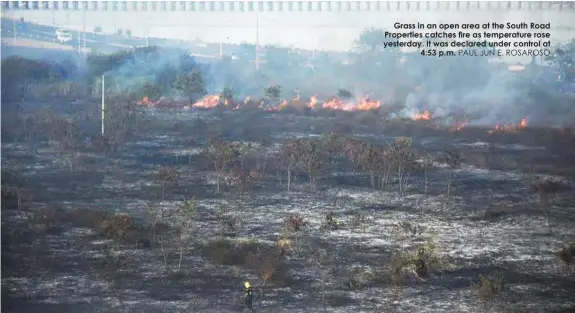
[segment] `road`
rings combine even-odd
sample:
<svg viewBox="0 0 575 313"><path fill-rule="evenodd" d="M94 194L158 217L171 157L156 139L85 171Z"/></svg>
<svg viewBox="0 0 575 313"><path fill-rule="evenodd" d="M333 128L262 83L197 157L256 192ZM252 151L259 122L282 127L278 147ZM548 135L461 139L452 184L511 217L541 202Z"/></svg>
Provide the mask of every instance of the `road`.
<svg viewBox="0 0 575 313"><path fill-rule="evenodd" d="M152 46L179 47L190 52L191 55L199 59L208 61L220 58L220 44L208 43L207 44L188 41L170 39L156 38L128 37L120 35L110 34L101 34L89 32L70 31L72 38L69 42L63 43L57 42L56 37L56 27L34 24L2 18L1 36L3 39L12 38L19 38L48 43L52 43L67 46L76 51L85 45L87 52L103 52L107 53L139 46ZM224 56L230 55L239 50L239 45L221 44L221 51ZM18 40L10 42L3 40L4 43L10 45L22 42ZM40 46L37 48L46 48L46 44L44 47Z"/></svg>

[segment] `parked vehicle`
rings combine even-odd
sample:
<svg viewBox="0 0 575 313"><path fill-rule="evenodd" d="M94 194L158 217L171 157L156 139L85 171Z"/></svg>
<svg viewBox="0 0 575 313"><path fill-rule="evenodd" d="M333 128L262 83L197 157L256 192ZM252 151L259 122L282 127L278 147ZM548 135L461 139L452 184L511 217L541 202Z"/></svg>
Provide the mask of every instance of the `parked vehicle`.
<svg viewBox="0 0 575 313"><path fill-rule="evenodd" d="M63 29L59 29L57 30L56 31L56 39L58 42L65 43L72 41L72 34L68 31Z"/></svg>

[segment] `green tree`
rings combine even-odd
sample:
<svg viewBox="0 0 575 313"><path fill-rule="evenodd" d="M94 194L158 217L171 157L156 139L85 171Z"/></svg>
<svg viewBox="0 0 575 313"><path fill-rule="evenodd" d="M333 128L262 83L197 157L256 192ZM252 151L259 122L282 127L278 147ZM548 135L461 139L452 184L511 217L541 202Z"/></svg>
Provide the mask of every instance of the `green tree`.
<svg viewBox="0 0 575 313"><path fill-rule="evenodd" d="M264 89L264 92L265 98L269 99L271 101L275 102L279 101L279 99L281 95L282 90L281 86L277 85L272 85Z"/></svg>
<svg viewBox="0 0 575 313"><path fill-rule="evenodd" d="M174 84L174 88L190 99L191 103L195 102L198 98L203 97L206 93L205 84L204 79L201 73L197 71L194 71L189 73L180 75L177 78Z"/></svg>
<svg viewBox="0 0 575 313"><path fill-rule="evenodd" d="M93 30L94 33L101 33L103 30L101 26L95 26Z"/></svg>
<svg viewBox="0 0 575 313"><path fill-rule="evenodd" d="M233 102L234 93L233 89L229 87L225 87L220 94L220 98L224 101L228 101L226 102L231 103Z"/></svg>
<svg viewBox="0 0 575 313"><path fill-rule="evenodd" d="M128 29L125 31L125 35L129 38L133 37L132 36L132 31Z"/></svg>

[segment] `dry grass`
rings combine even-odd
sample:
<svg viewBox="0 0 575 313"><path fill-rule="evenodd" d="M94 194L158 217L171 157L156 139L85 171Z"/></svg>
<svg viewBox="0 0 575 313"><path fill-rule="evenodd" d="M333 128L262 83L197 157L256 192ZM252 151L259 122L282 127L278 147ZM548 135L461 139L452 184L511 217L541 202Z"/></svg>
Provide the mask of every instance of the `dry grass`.
<svg viewBox="0 0 575 313"><path fill-rule="evenodd" d="M207 257L217 264L222 265L237 265L256 272L261 279L266 282L277 282L275 283L285 282L289 277L287 270L282 261L281 254L274 246L262 243L254 239L250 240L243 239L235 240L220 239L211 241L204 245L203 252Z"/></svg>
<svg viewBox="0 0 575 313"><path fill-rule="evenodd" d="M487 276L481 276L479 282L473 284L472 286L478 296L486 300L491 298L498 294L504 290L504 281L503 277L501 273L494 273Z"/></svg>

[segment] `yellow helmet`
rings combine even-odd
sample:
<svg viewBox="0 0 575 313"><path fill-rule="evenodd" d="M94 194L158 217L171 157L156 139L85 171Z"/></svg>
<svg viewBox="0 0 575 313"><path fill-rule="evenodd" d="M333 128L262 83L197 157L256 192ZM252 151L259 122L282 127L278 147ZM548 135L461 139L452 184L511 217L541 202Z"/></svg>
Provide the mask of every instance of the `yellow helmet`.
<svg viewBox="0 0 575 313"><path fill-rule="evenodd" d="M245 286L245 288L250 288L251 287L250 283L246 281L244 284Z"/></svg>

